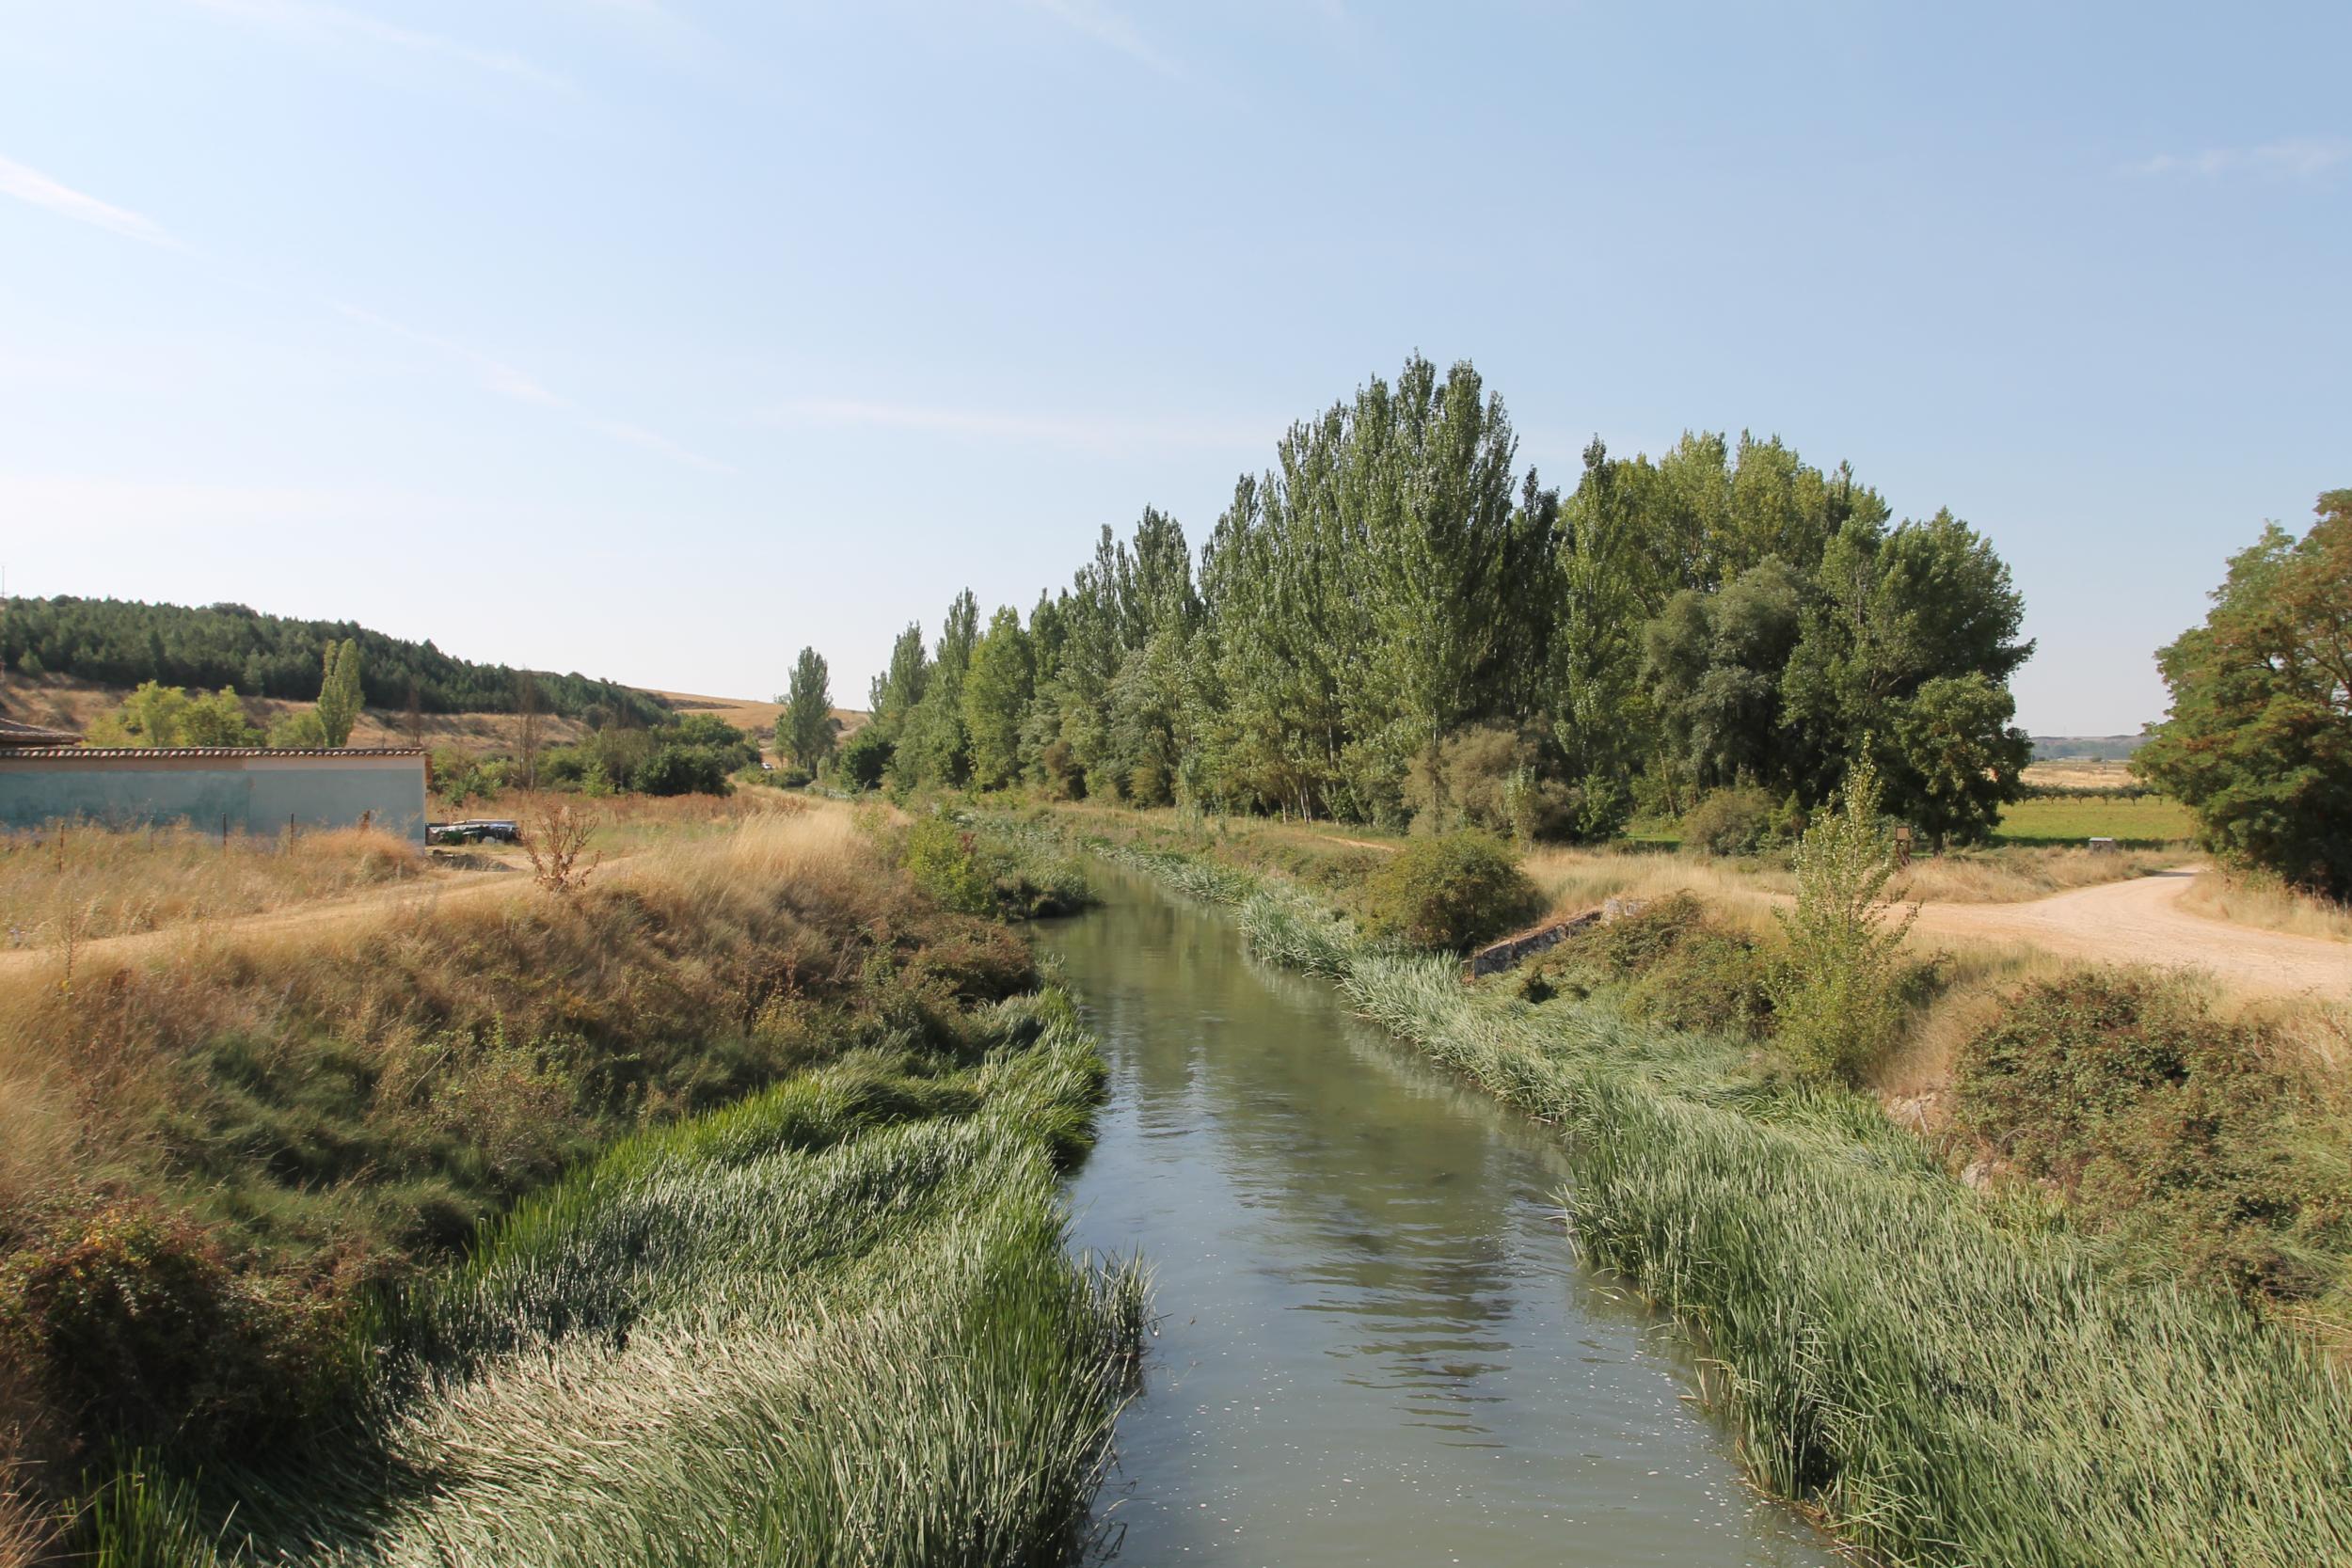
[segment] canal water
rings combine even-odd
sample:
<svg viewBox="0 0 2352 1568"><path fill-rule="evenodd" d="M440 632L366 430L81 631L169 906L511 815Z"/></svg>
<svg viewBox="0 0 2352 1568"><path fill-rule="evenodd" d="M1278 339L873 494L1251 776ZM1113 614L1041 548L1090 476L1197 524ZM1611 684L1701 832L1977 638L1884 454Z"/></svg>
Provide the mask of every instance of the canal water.
<svg viewBox="0 0 2352 1568"><path fill-rule="evenodd" d="M1120 1420L1116 1467L1097 1504L1126 1566L1191 1563L1287 1568L1322 1564L1743 1565L1814 1568L1836 1559L1803 1522L1744 1488L1725 1441L1691 1402L1697 1384L1687 1354L1659 1316L1574 1261L1557 1204L1565 1171L1544 1131L1450 1079L1343 1008L1329 987L1248 959L1231 921L1175 900L1134 874L1098 872L1104 909L1041 928L1103 1042L1111 1078L1097 1147L1070 1185L1076 1244L1098 1252L1144 1253L1154 1269L1157 1323L1141 1395Z"/></svg>

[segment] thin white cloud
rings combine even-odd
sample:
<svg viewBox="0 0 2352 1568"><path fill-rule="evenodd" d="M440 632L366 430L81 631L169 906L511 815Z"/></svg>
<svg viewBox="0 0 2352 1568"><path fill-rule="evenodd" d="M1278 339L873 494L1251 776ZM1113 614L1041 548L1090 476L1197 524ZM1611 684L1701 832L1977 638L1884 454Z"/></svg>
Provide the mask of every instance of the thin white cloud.
<svg viewBox="0 0 2352 1568"><path fill-rule="evenodd" d="M568 89L570 84L515 54L475 46L439 35L413 30L318 0L187 0L197 8L227 19L313 40L352 41L409 51L546 87Z"/></svg>
<svg viewBox="0 0 2352 1568"><path fill-rule="evenodd" d="M730 474L737 470L646 428L600 415L554 391L524 371L454 341L415 329L355 306L338 302L332 307L346 317L437 351L471 367L485 390L513 401L564 414L582 429L708 473Z"/></svg>
<svg viewBox="0 0 2352 1568"><path fill-rule="evenodd" d="M1271 447L1283 427L1280 420L1250 422L1205 420L1183 417L1136 417L1041 412L835 398L803 398L777 404L755 415L756 422L779 428L868 428L971 438L1026 442L1105 452L1166 450L1252 450Z"/></svg>
<svg viewBox="0 0 2352 1568"><path fill-rule="evenodd" d="M2185 176L2209 179L2241 174L2276 180L2311 180L2352 161L2352 139L2321 137L2291 137L2249 148L2206 150L2193 154L2161 154L2125 166L2125 172L2145 177Z"/></svg>
<svg viewBox="0 0 2352 1568"><path fill-rule="evenodd" d="M149 218L72 188L26 166L0 156L0 192L79 222L88 224L140 242L168 248L180 248L179 242Z"/></svg>
<svg viewBox="0 0 2352 1568"><path fill-rule="evenodd" d="M1187 74L1179 63L1153 46L1131 22L1097 0L1025 0L1031 8L1049 16L1096 42L1126 55L1170 80L1182 80Z"/></svg>

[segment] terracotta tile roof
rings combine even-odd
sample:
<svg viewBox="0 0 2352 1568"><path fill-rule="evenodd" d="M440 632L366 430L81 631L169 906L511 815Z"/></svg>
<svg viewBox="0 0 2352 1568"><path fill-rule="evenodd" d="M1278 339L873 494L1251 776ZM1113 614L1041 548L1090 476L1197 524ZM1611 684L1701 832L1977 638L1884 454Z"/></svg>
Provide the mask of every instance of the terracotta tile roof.
<svg viewBox="0 0 2352 1568"><path fill-rule="evenodd" d="M270 748L264 747L97 748L78 746L0 746L0 761L23 759L56 760L93 759L237 758L285 757L362 757L366 758L427 757L429 752L421 748Z"/></svg>
<svg viewBox="0 0 2352 1568"><path fill-rule="evenodd" d="M72 732L39 726L0 719L0 747L37 747L40 748L70 747L81 738Z"/></svg>

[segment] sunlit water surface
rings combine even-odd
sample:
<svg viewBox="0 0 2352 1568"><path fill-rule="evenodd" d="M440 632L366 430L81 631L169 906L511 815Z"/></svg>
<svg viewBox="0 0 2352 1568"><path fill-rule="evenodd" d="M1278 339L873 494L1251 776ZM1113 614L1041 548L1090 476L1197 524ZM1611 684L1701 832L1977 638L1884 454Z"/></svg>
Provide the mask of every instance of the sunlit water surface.
<svg viewBox="0 0 2352 1568"><path fill-rule="evenodd" d="M1112 1079L1097 1148L1071 1184L1076 1244L1098 1252L1144 1253L1155 1269L1157 1326L1142 1394L1120 1420L1117 1466L1098 1508L1121 1538L1119 1564L1311 1564L1827 1565L1836 1560L1808 1527L1743 1487L1724 1439L1690 1400L1697 1386L1686 1351L1657 1315L1574 1260L1557 1205L1565 1170L1545 1132L1447 1077L1343 1009L1330 988L1249 960L1231 922L1166 896L1139 878L1098 872L1106 908L1041 928L1102 1038Z"/></svg>

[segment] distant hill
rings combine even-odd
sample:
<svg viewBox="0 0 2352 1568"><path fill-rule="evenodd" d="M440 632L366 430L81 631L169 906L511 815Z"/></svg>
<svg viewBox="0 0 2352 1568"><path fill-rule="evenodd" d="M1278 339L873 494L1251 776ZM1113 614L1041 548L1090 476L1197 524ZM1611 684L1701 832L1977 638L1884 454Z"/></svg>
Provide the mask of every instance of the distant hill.
<svg viewBox="0 0 2352 1568"><path fill-rule="evenodd" d="M2130 758L2146 740L2145 735L2081 737L2032 736L2033 755L2035 761L2079 760L2121 761Z"/></svg>
<svg viewBox="0 0 2352 1568"><path fill-rule="evenodd" d="M677 711L708 713L737 727L764 736L771 735L785 706L781 702L720 697L658 689L653 693ZM831 709L844 739L870 721L870 713L836 706Z"/></svg>
<svg viewBox="0 0 2352 1568"><path fill-rule="evenodd" d="M151 679L189 688L234 687L242 695L296 701L315 699L322 677L322 646L328 641L356 640L361 652L365 702L375 708L400 709L413 691L426 714L517 712L519 671L511 666L472 662L443 653L432 643L392 638L350 622L303 621L261 613L239 604L201 607L62 597L11 598L0 605L0 663L10 673L62 675L124 689ZM657 695L608 680L535 671L529 673L544 711L566 718L625 717L644 725L659 725L671 716L670 706Z"/></svg>

